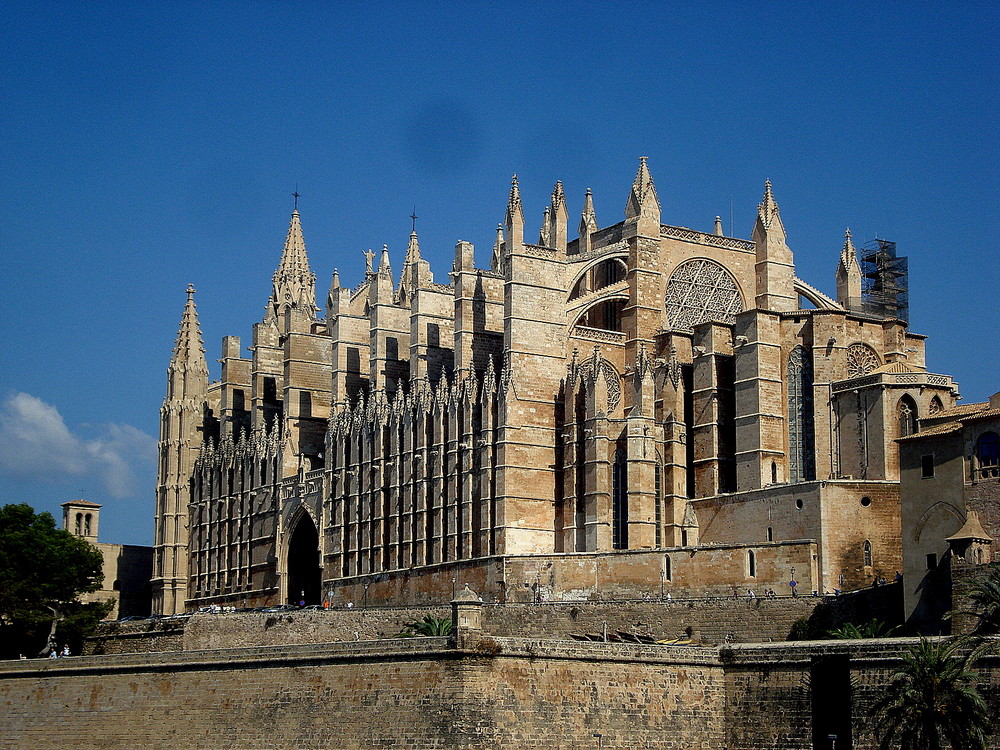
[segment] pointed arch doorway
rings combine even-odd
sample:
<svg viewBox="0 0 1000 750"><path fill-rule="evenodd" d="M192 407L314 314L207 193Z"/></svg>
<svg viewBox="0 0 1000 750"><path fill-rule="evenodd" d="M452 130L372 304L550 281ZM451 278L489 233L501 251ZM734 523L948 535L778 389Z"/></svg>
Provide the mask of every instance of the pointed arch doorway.
<svg viewBox="0 0 1000 750"><path fill-rule="evenodd" d="M319 542L317 529L309 514L303 511L296 520L288 542L286 567L288 579L286 594L287 603L296 604L302 601L307 605L320 603L322 571L320 564Z"/></svg>

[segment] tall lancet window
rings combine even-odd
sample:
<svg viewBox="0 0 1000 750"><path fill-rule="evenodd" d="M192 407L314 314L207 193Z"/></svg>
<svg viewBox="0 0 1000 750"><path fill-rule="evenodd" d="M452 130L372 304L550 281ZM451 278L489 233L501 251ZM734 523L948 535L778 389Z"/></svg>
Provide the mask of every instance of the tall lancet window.
<svg viewBox="0 0 1000 750"><path fill-rule="evenodd" d="M917 430L917 408L915 403L910 396L904 395L897 404L897 415L899 427L899 436L903 437L914 434Z"/></svg>
<svg viewBox="0 0 1000 750"><path fill-rule="evenodd" d="M612 549L628 549L628 510L627 487L627 452L620 448L615 451L612 469L613 490L612 503Z"/></svg>
<svg viewBox="0 0 1000 750"><path fill-rule="evenodd" d="M813 384L812 362L808 351L800 346L796 346L789 355L788 366L788 417L790 482L810 481L815 479Z"/></svg>

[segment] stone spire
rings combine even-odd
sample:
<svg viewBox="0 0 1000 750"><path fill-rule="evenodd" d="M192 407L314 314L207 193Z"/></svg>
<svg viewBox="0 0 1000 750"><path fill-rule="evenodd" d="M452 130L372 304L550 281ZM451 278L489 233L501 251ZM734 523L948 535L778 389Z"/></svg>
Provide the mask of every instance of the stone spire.
<svg viewBox="0 0 1000 750"><path fill-rule="evenodd" d="M341 308L344 296L343 290L340 283L339 270L334 269L328 294L326 307L328 320L343 312Z"/></svg>
<svg viewBox="0 0 1000 750"><path fill-rule="evenodd" d="M173 352L168 368L168 399L179 399L203 395L208 386L208 369L205 356L205 351L194 299L195 289L190 283L186 288L187 299L182 315L180 325Z"/></svg>
<svg viewBox="0 0 1000 750"><path fill-rule="evenodd" d="M755 267L756 287L755 306L761 309L782 312L792 311L798 308L798 297L794 287L795 272L793 255L786 243L786 236L777 203L774 198L770 181L766 180L764 196L758 206L758 213L751 239L755 242L756 260Z"/></svg>
<svg viewBox="0 0 1000 750"><path fill-rule="evenodd" d="M549 246L562 252L566 251L568 217L564 189L561 181L556 181L550 200L549 217L549 230L548 234Z"/></svg>
<svg viewBox="0 0 1000 750"><path fill-rule="evenodd" d="M592 240L591 236L598 228L591 189L587 188L585 196L584 205L579 226L579 235L578 252L583 253L589 251L592 247Z"/></svg>
<svg viewBox="0 0 1000 750"><path fill-rule="evenodd" d="M647 157L641 157L640 164L631 189L625 213L626 221L631 221L636 224L638 233L646 236L659 237L660 218L661 208L653 181L647 165Z"/></svg>
<svg viewBox="0 0 1000 750"><path fill-rule="evenodd" d="M310 269L301 227L299 213L296 208L292 213L289 227L280 261L273 277L273 289L268 311L278 320L283 319L285 313L289 310L301 317L311 321L315 316L316 299L315 292L315 276Z"/></svg>
<svg viewBox="0 0 1000 750"><path fill-rule="evenodd" d="M187 296L173 353L167 369L167 390L161 413L157 487L154 567L152 580L153 612L160 614L172 614L184 610L188 582L186 572L188 536L187 505L189 497L188 481L193 473L198 450L204 438L204 411L209 379L202 338L194 300L195 287L187 285Z"/></svg>
<svg viewBox="0 0 1000 750"><path fill-rule="evenodd" d="M508 253L515 248L520 249L524 243L524 218L522 204L516 173L512 179L505 220L507 237L505 246Z"/></svg>
<svg viewBox="0 0 1000 750"><path fill-rule="evenodd" d="M861 283L862 277L861 269L858 260L856 248L853 244L849 227L845 233L845 238L836 274L837 296L838 302L849 310L860 310L862 305Z"/></svg>
<svg viewBox="0 0 1000 750"><path fill-rule="evenodd" d="M401 272L400 281L395 297L397 303L401 302L405 303L413 287L411 280L412 270L421 262L421 257L418 236L414 228L411 232L403 265Z"/></svg>
<svg viewBox="0 0 1000 750"><path fill-rule="evenodd" d="M773 195L771 182L768 178L765 183L765 192L761 202L758 205L758 217L757 221L766 229L771 229L773 224L784 237L784 229L780 219L780 213L778 205Z"/></svg>
<svg viewBox="0 0 1000 750"><path fill-rule="evenodd" d="M714 223L713 234L716 236L724 236L723 227L722 223L721 216L717 215L715 218Z"/></svg>

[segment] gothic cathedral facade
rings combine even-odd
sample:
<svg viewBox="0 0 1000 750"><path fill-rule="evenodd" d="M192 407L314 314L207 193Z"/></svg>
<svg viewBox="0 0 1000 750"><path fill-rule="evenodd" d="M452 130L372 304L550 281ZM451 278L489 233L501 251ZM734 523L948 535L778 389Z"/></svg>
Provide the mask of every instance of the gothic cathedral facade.
<svg viewBox="0 0 1000 750"><path fill-rule="evenodd" d="M413 231L398 278L391 271L388 249L369 254L362 284L345 289L335 271L323 311L319 309L297 209L293 214L263 320L254 325L249 358L234 335L222 339L221 379L211 384L190 286L162 406L153 588L155 612L172 613L212 603L250 606L288 602L440 602L464 582L494 601L631 597L667 590L677 595L843 590L902 569L897 439L913 432L919 418L954 405L958 386L947 376L927 372L923 337L910 331L899 307L872 304L885 277L866 281L849 231L840 251L834 300L798 278L771 183L767 183L750 240L726 236L718 218L712 233L663 224L656 188L643 158L620 222L601 228L588 190L576 239L571 239L562 183L556 183L536 243L528 242L516 176L488 268L476 268L472 244L458 242L448 283L436 282Z"/></svg>

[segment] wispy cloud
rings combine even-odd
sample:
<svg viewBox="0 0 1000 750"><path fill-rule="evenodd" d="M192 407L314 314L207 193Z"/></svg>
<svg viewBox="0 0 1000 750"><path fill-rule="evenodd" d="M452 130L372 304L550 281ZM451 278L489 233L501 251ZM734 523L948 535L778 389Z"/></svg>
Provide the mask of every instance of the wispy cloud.
<svg viewBox="0 0 1000 750"><path fill-rule="evenodd" d="M56 407L26 393L14 393L7 396L0 405L0 473L13 477L37 479L56 484L74 478L92 477L98 479L111 497L122 498L134 493L138 487L138 474L147 474L151 462L155 462L156 442L154 438L130 425L108 424L93 427L89 436L70 430Z"/></svg>

